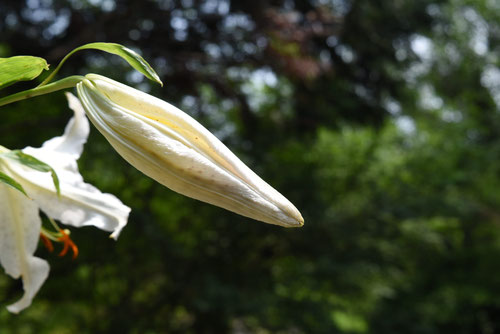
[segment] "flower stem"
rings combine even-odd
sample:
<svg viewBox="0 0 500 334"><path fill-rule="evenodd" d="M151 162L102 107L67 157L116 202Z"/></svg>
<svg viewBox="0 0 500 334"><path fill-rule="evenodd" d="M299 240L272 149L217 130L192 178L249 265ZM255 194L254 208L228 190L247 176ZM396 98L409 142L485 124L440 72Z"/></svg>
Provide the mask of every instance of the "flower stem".
<svg viewBox="0 0 500 334"><path fill-rule="evenodd" d="M76 52L80 50L80 47L77 48L73 50L64 57L52 73L50 73L48 77L47 77L36 87L41 87L48 84L52 78L56 75L59 70L68 58Z"/></svg>
<svg viewBox="0 0 500 334"><path fill-rule="evenodd" d="M27 90L4 97L0 99L0 106L6 105L11 103L41 95L42 95L65 89L74 87L85 78L82 76L75 75L57 81L53 83Z"/></svg>

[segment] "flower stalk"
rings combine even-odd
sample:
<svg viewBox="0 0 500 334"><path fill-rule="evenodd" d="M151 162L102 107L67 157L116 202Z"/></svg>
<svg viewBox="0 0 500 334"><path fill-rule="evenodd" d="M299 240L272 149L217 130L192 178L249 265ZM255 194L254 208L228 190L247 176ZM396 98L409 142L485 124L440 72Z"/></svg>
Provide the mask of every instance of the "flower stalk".
<svg viewBox="0 0 500 334"><path fill-rule="evenodd" d="M74 87L85 78L82 76L74 75L43 86L39 86L35 88L16 93L2 98L0 98L0 107L18 101L27 99L38 96L55 92L61 90Z"/></svg>

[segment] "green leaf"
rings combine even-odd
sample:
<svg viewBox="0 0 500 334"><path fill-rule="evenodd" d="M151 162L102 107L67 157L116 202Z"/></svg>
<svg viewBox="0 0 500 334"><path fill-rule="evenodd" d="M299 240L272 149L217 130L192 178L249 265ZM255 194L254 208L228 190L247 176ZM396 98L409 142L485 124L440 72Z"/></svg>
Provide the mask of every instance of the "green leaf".
<svg viewBox="0 0 500 334"><path fill-rule="evenodd" d="M31 56L14 56L16 57L4 58L0 58L0 89L4 88L18 81L26 81L34 79L40 75L43 70L48 70L49 67L45 59Z"/></svg>
<svg viewBox="0 0 500 334"><path fill-rule="evenodd" d="M54 71L39 85L42 86L48 83L55 75L67 59L77 51L88 49L94 49L103 51L120 56L130 64L135 69L145 75L149 79L158 83L162 86L164 86L158 75L148 63L138 54L134 51L119 44L113 43L95 42L97 43L92 43L86 44L75 49L65 56Z"/></svg>
<svg viewBox="0 0 500 334"><path fill-rule="evenodd" d="M27 167L34 169L41 172L50 172L52 177L53 182L57 192L58 196L60 195L60 183L57 175L55 171L52 167L45 163L30 155L26 154L21 151L17 150L13 150L4 154L6 157L16 161L22 164Z"/></svg>
<svg viewBox="0 0 500 334"><path fill-rule="evenodd" d="M135 69L145 75L149 79L158 83L163 86L163 84L158 75L145 59L138 54L134 51L126 47L119 44L113 43L108 43L99 42L87 44L76 49L78 50L85 49L96 49L117 55L121 57L125 60Z"/></svg>
<svg viewBox="0 0 500 334"><path fill-rule="evenodd" d="M5 174L2 172L0 172L0 182L1 182L10 186L24 194L24 195L28 197L28 196L21 184L20 184L9 176Z"/></svg>

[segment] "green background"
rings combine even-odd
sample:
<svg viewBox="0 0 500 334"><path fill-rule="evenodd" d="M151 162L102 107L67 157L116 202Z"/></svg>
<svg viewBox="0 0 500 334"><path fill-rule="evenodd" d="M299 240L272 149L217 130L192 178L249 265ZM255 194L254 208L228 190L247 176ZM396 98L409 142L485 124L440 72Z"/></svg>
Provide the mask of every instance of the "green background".
<svg viewBox="0 0 500 334"><path fill-rule="evenodd" d="M4 0L0 1L0 56L32 55L46 58L53 69L65 54L79 45L96 41L117 42L140 52L160 74L164 87L149 82L118 57L95 51L82 51L66 62L59 76L96 72L129 84L175 104L209 128L248 165L295 204L306 219L302 229L286 229L260 223L176 194L146 177L122 160L94 127L78 165L86 181L120 198L133 212L117 243L95 228L71 229L81 254L76 261L50 254L40 245L36 254L50 261L51 274L30 308L18 315L9 314L4 307L21 296L21 282L0 274L0 333L478 333L500 333L500 71L497 67L500 47L500 5L492 0L413 1L409 0L275 0L230 1L164 0L118 1ZM35 146L60 133L71 115L62 93L56 93L0 108L0 144L12 149ZM1 91L1 96L35 86L34 82L22 82Z"/></svg>

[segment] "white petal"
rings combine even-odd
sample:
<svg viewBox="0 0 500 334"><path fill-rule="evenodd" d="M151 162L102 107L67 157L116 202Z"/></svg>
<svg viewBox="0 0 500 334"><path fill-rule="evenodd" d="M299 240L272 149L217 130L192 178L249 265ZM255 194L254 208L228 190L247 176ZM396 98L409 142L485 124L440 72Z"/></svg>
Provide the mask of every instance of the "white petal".
<svg viewBox="0 0 500 334"><path fill-rule="evenodd" d="M60 179L61 196L57 197L51 177L49 173L41 173L33 170L29 170L19 165L14 169L11 164L7 167L12 175L25 189L29 195L49 217L59 220L63 223L77 227L86 226L94 226L106 231L113 232L112 237L116 238L122 229L126 224L130 208L126 206L118 199L114 195L103 193L92 185L83 182L80 176L76 170L73 175L69 171L63 172L56 169Z"/></svg>
<svg viewBox="0 0 500 334"><path fill-rule="evenodd" d="M77 227L93 225L103 230L113 232L112 237L116 238L126 224L130 208L125 205L113 195L103 193L93 186L84 182L79 172L76 160L80 155L89 131L89 123L85 116L84 111L78 99L71 94L67 94L70 108L74 111L75 115L68 124L62 137L56 137L48 141L40 148L26 147L23 152L34 156L54 168L60 180L61 196L57 197L52 179L48 173L42 173L11 163L9 167L16 180L22 184L29 195L38 203L40 207L47 215L64 223Z"/></svg>
<svg viewBox="0 0 500 334"><path fill-rule="evenodd" d="M85 113L78 99L72 93L66 93L66 98L67 96L69 106L74 112L74 117L71 118L66 127L63 135L59 137L55 137L47 141L41 146L45 153L47 151L69 155L71 156L72 160L77 160L80 156L83 150L83 145L86 143L89 132L89 123L85 115Z"/></svg>
<svg viewBox="0 0 500 334"><path fill-rule="evenodd" d="M45 142L40 148L27 147L21 151L27 154L31 155L48 164L56 170L59 178L65 179L67 183L77 184L84 181L78 171L77 160L81 154L89 133L89 123L85 115L83 108L78 100L74 95L67 93L68 102L70 107L74 113L74 117L71 118L66 127L63 136L53 138Z"/></svg>
<svg viewBox="0 0 500 334"><path fill-rule="evenodd" d="M24 290L25 292L21 300L7 307L9 311L17 313L31 305L32 300L49 274L49 266L47 262L39 258L33 256L39 238L41 223L38 213L38 208L35 202L26 197L18 191L5 185L0 185L0 262L7 274L15 278L22 277Z"/></svg>

